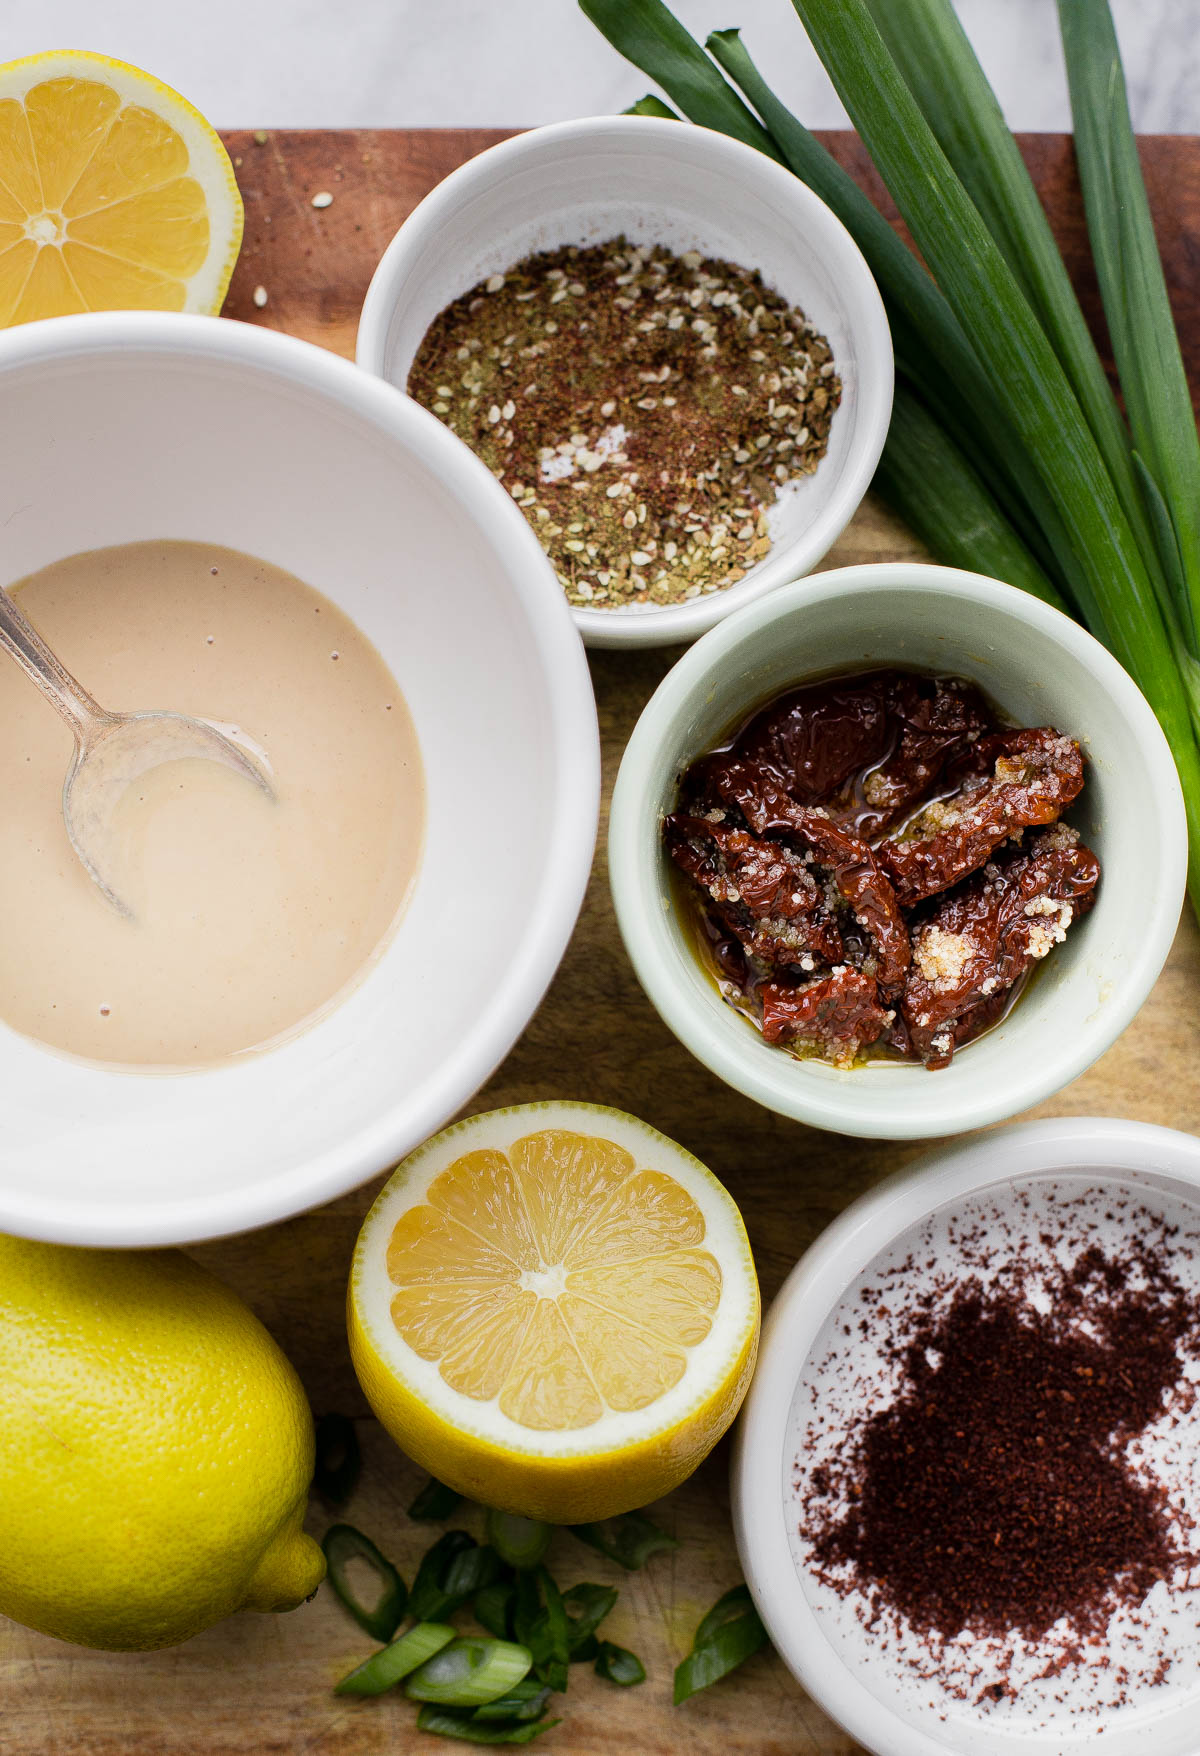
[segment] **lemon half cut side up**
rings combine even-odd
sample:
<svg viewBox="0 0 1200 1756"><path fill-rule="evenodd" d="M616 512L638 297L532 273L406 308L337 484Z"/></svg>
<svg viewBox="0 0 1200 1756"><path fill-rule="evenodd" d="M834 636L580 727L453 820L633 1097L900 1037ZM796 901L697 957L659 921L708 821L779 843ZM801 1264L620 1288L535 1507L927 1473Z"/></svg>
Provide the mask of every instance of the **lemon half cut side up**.
<svg viewBox="0 0 1200 1756"><path fill-rule="evenodd" d="M748 1241L737 1206L716 1177L685 1150L636 1118L599 1106L555 1101L490 1112L444 1130L398 1167L362 1226L352 1269L347 1308L352 1358L367 1397L393 1439L438 1479L483 1504L560 1524L604 1518L649 1503L685 1480L728 1427L748 1387L757 1348L760 1298Z"/></svg>
<svg viewBox="0 0 1200 1756"><path fill-rule="evenodd" d="M244 212L232 165L216 132L184 98L150 74L100 54L56 51L0 65L0 327L82 311L152 309L216 315L223 302L241 242Z"/></svg>

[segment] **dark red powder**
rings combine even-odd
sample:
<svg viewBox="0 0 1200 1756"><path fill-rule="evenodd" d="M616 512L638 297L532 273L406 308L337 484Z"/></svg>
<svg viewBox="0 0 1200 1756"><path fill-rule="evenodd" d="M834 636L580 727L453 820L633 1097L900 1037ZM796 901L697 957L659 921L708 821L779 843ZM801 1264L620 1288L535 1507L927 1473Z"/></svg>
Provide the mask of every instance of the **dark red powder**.
<svg viewBox="0 0 1200 1756"><path fill-rule="evenodd" d="M1118 1260L1091 1246L1048 1288L1050 1310L1037 1310L1019 1273L991 1286L967 1279L908 1324L892 1355L903 1367L900 1395L848 1433L843 1460L812 1471L806 1524L816 1567L840 1593L862 1593L873 1608L896 1611L921 1635L949 1639L963 1632L1036 1641L1062 1620L1081 1643L1099 1639L1117 1607L1137 1605L1186 1560L1166 1485L1138 1475L1126 1452L1129 1442L1163 1414L1169 1395L1183 1384L1185 1344L1200 1334L1200 1310L1170 1274L1165 1248L1143 1245Z"/></svg>

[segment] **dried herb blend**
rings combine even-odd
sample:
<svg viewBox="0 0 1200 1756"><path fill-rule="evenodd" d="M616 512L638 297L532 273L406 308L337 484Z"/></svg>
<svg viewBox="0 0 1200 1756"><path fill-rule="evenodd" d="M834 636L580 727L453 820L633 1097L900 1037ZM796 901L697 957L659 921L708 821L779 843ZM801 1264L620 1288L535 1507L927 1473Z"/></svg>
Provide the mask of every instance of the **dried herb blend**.
<svg viewBox="0 0 1200 1756"><path fill-rule="evenodd" d="M1196 1469L1185 1439L1172 1468L1160 1469L1142 1441L1156 1423L1177 1427L1193 1410L1195 1397L1188 1366L1200 1346L1200 1299L1176 1277L1172 1229L1127 1205L1131 1240L1116 1248L1064 1208L1066 1222L1017 1251L1001 1272L923 1278L917 1252L864 1290L858 1332L899 1374L892 1400L865 1391L858 1411L806 1475L803 1524L815 1571L840 1594L857 1599L866 1626L886 1624L916 1646L922 1676L947 1652L987 1651L952 1688L966 1698L1000 1700L1085 1662L1103 1646L1115 1615L1136 1619L1152 1588L1183 1589L1196 1562L1193 1515L1183 1503ZM1160 1682L1162 1651L1154 1634L1139 1681ZM1119 1695L1129 1684L1136 1662L1127 1652L1124 1665L1104 1664ZM988 1227L980 1227L971 1251L986 1264ZM1041 1667L1013 1665L1042 1644Z"/></svg>
<svg viewBox="0 0 1200 1756"><path fill-rule="evenodd" d="M769 552L767 510L788 483L817 469L842 390L827 341L753 270L618 237L588 248L570 246L532 256L473 288L440 313L425 336L409 375L408 392L437 415L483 459L528 517L573 604L602 608L681 602L732 585Z"/></svg>

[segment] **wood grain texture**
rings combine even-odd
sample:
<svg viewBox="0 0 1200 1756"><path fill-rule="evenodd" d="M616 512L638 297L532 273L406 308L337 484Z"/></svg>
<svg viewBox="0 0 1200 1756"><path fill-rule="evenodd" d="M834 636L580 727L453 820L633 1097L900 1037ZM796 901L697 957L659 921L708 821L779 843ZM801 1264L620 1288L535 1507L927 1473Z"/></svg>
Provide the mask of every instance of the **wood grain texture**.
<svg viewBox="0 0 1200 1756"><path fill-rule="evenodd" d="M413 1708L402 1700L340 1702L330 1685L370 1648L326 1590L310 1605L288 1617L237 1617L171 1653L113 1656L67 1647L0 1620L0 1754L11 1756L352 1756L454 1749L413 1729ZM863 1142L814 1131L773 1116L726 1088L682 1050L643 997L619 942L600 853L576 932L543 1007L470 1110L567 1095L636 1112L698 1154L726 1182L744 1211L767 1300L808 1243L852 1198L923 1149L920 1143ZM855 1750L768 1653L678 1711L670 1706L671 1673L703 1612L739 1575L728 1519L726 1447L655 1511L683 1546L628 1578L562 1533L550 1558L561 1580L609 1579L623 1590L606 1632L644 1657L650 1681L629 1693L601 1683L579 1666L562 1706L566 1721L543 1747L582 1756L686 1751L702 1756L851 1756ZM357 313L377 257L413 204L455 165L503 136L491 131L275 133L261 146L245 131L227 137L247 203L246 241L225 310L352 355ZM379 1182L310 1215L194 1252L247 1298L298 1366L317 1412L336 1408L356 1417L367 1461L362 1484L347 1512L409 1573L434 1532L404 1516L420 1477L369 1417L347 1360L343 1315L345 1277L355 1234ZM1140 1016L1102 1061L1034 1115L1107 1113L1200 1132L1200 1085L1194 1071L1195 1013L1200 994L1200 937L1189 915L1154 993ZM1194 384L1200 384L1200 143L1170 138L1145 142L1147 172ZM592 655L604 750L605 810L620 753L644 704L677 652ZM1022 142L1073 271L1081 272L1087 253L1069 140L1041 135ZM830 565L919 554L917 544L883 509L869 501L829 558ZM875 196L882 195L853 136L826 137ZM331 1515L314 1504L310 1527L319 1535ZM1094 283L1081 279L1089 314L1096 310ZM326 189L334 203L314 211L311 196ZM262 310L252 303L257 285L269 294Z"/></svg>

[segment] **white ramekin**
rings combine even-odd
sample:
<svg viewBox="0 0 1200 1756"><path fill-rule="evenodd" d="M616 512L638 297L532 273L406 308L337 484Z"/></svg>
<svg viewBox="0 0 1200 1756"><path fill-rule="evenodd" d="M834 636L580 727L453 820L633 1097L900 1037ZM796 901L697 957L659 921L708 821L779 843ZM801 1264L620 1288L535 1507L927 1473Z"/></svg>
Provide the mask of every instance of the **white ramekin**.
<svg viewBox="0 0 1200 1756"><path fill-rule="evenodd" d="M393 388L327 352L268 330L200 317L118 313L53 319L0 334L0 472L4 583L76 551L147 538L185 538L235 547L288 569L333 599L374 643L395 675L414 718L426 774L428 815L424 859L407 912L383 956L345 1002L291 1042L206 1071L179 1074L114 1072L53 1053L0 1025L0 1230L77 1244L142 1245L188 1241L262 1225L338 1195L389 1166L452 1117L500 1062L537 1006L571 934L587 881L598 813L598 733L586 659L551 568L520 514L489 473L439 422Z"/></svg>
<svg viewBox="0 0 1200 1756"><path fill-rule="evenodd" d="M446 178L407 218L378 264L364 304L356 343L358 364L404 389L413 359L432 320L447 304L483 279L533 253L571 243L596 243L622 233L633 242L660 242L678 251L693 249L761 271L767 284L803 310L830 342L844 388L825 457L815 472L782 500L772 516L775 540L770 554L733 587L683 604L572 612L587 644L602 647L661 645L692 640L735 610L815 566L848 524L870 482L886 437L892 402L893 364L890 334L878 290L857 246L831 210L796 177L760 152L712 131L661 119L602 117L555 124L519 135L479 155Z"/></svg>
<svg viewBox="0 0 1200 1756"><path fill-rule="evenodd" d="M694 1054L729 1084L782 1115L847 1134L900 1138L946 1135L1007 1118L1051 1095L1091 1064L1120 1034L1146 998L1170 949L1185 889L1187 836L1180 785L1168 745L1148 703L1114 658L1078 624L1024 592L971 574L907 561L830 571L797 581L729 618L688 652L667 675L635 726L618 775L610 817L609 870L618 922L642 985L668 1025ZM728 1006L699 962L674 902L660 831L685 767L771 699L804 679L891 665L972 678L1020 725L1052 725L1081 741L1088 764L1084 794L1069 815L1103 865L1096 906L1053 952L1007 1019L958 1053L944 1071L882 1059L845 1071L769 1047L750 1023Z"/></svg>
<svg viewBox="0 0 1200 1756"><path fill-rule="evenodd" d="M907 1167L855 1202L818 1237L786 1280L765 1319L754 1381L738 1423L732 1467L732 1511L741 1564L772 1642L803 1688L859 1743L878 1756L1085 1756L1103 1731L1102 1749L1113 1756L1196 1756L1200 1749L1200 1691L1193 1676L1147 1690L1131 1690L1128 1702L1098 1723L1091 1713L1067 1732L1037 1726L1019 1693L1000 1715L945 1695L929 1680L906 1699L868 1641L834 1634L793 1542L800 1513L794 1462L807 1414L795 1394L809 1357L828 1346L828 1320L844 1295L902 1236L939 1209L950 1209L983 1191L1030 1179L1101 1179L1142 1200L1164 1199L1200 1211L1200 1141L1188 1134L1137 1122L1083 1117L1024 1123L989 1133Z"/></svg>

